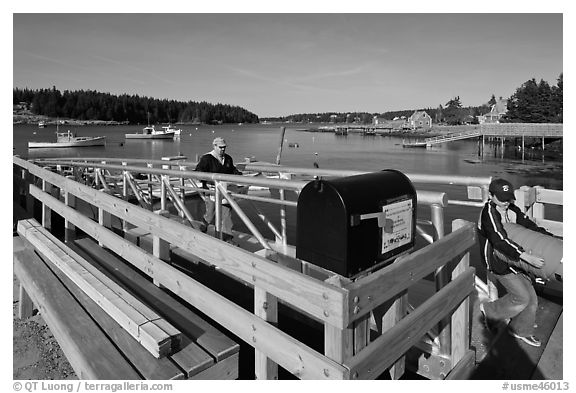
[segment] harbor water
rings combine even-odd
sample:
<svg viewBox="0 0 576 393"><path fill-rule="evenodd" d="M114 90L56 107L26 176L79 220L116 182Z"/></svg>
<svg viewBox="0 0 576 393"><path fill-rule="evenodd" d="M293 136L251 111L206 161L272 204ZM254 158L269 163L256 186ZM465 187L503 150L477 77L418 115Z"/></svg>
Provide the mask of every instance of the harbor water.
<svg viewBox="0 0 576 393"><path fill-rule="evenodd" d="M126 140L124 134L141 132L143 125L103 126L60 126L60 132L70 130L81 136L106 136L106 147L59 148L55 149L28 149L27 141L55 141L56 126L39 128L35 125L13 125L13 153L30 158L61 157L105 157L158 159L168 156L184 155L191 161L211 150L212 140L217 136L226 138L228 145L227 153L238 163L250 158L260 161L275 162L279 147L281 126L286 126L281 164L295 167L331 169L371 171L394 169L407 173L420 174L505 177L517 187L538 185L552 189L563 189L563 159L543 157L540 151L528 150L523 161L519 151L510 145L503 155L498 144L486 146L484 157L478 157L478 141L474 139L457 141L435 145L430 148L406 148L402 146L403 138L395 136L364 136L360 134L339 135L329 132L315 132L303 131L305 126L298 124L236 124L232 125L179 125L174 127L182 129L181 137L171 140ZM456 217L475 222L481 209L474 207L451 207L446 210L445 220L447 233L451 222ZM458 185L416 185L421 189L447 192L449 199L466 199L466 188ZM288 242L294 244L296 225L294 208L288 208ZM551 219L562 220L562 208L551 207L547 212ZM278 223L279 219L273 211L276 207L270 207L271 220ZM262 230L266 236L273 237L262 224ZM241 223L237 228L243 230Z"/></svg>

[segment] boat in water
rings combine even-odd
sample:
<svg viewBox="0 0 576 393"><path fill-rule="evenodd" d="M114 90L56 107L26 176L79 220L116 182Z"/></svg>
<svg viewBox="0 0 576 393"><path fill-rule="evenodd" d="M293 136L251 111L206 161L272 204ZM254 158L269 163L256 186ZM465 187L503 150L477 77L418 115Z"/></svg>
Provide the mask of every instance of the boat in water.
<svg viewBox="0 0 576 393"><path fill-rule="evenodd" d="M125 139L173 139L175 135L175 130L170 128L170 126L162 128L165 130L156 130L153 125L151 126L144 127L141 133L125 134Z"/></svg>
<svg viewBox="0 0 576 393"><path fill-rule="evenodd" d="M161 127L163 128L165 132L174 132L175 137L176 136L180 136L182 131L183 130L179 129L171 128L173 127L169 124L166 126Z"/></svg>
<svg viewBox="0 0 576 393"><path fill-rule="evenodd" d="M69 130L66 132L56 132L57 138L56 142L36 142L32 141L28 142L28 148L63 148L78 147L101 146L105 146L106 136L78 136Z"/></svg>
<svg viewBox="0 0 576 393"><path fill-rule="evenodd" d="M44 128L46 125L47 124L43 121L41 121L38 123L38 127L40 128Z"/></svg>

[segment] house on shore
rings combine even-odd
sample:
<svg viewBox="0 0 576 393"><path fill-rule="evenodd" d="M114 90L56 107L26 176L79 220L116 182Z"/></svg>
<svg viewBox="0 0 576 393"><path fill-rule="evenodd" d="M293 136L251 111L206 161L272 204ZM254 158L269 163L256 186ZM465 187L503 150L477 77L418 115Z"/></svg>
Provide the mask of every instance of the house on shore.
<svg viewBox="0 0 576 393"><path fill-rule="evenodd" d="M501 118L507 113L507 99L499 99L496 104L492 105L490 112L483 115L478 116L478 120L479 124L492 123L499 123Z"/></svg>
<svg viewBox="0 0 576 393"><path fill-rule="evenodd" d="M428 115L426 111L415 111L408 119L407 121L411 129L417 129L421 128L425 129L430 129L432 126L432 119L430 115Z"/></svg>

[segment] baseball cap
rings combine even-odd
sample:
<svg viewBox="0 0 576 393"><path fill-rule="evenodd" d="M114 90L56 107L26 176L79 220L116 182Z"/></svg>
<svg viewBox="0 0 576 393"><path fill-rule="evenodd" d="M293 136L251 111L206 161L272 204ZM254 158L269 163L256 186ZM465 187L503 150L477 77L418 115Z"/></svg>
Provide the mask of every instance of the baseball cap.
<svg viewBox="0 0 576 393"><path fill-rule="evenodd" d="M222 146L226 146L226 142L222 137L218 137L213 140L213 145L221 147Z"/></svg>
<svg viewBox="0 0 576 393"><path fill-rule="evenodd" d="M514 193L514 188L512 184L506 180L502 179L494 179L489 186L489 192L496 196L500 201L505 202L511 201L515 200Z"/></svg>

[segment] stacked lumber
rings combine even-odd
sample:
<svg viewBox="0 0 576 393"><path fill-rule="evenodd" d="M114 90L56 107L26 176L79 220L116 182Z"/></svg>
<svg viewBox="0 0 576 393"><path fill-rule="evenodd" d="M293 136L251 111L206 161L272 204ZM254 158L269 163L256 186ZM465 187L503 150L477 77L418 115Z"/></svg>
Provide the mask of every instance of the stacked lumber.
<svg viewBox="0 0 576 393"><path fill-rule="evenodd" d="M62 244L47 230L41 226L34 220L23 220L18 223L18 233L34 246L37 251L60 270L133 337L157 359L171 354L180 348L181 340L181 332L174 327L150 308L97 269L83 258L68 248L63 249Z"/></svg>

